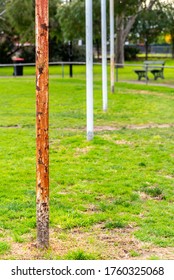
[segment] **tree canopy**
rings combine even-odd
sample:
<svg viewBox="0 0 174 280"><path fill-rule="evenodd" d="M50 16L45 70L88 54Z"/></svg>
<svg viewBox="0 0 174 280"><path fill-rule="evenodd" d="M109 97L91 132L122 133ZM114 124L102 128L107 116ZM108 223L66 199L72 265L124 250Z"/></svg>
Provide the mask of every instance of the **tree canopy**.
<svg viewBox="0 0 174 280"><path fill-rule="evenodd" d="M165 14L166 18L165 23L165 33L170 35L171 39L172 49L172 56L174 59L174 3L170 3L169 5L165 5L163 10Z"/></svg>
<svg viewBox="0 0 174 280"><path fill-rule="evenodd" d="M149 43L163 31L171 34L173 46L174 44L174 33L173 29L174 23L174 8L172 2L168 0L164 1L158 0L114 0L115 14L116 22L115 26L116 38L116 49L117 51L116 60L119 64L124 62L124 45L130 33L137 33L149 39ZM58 44L62 45L71 40L85 39L85 0L72 0L70 1L56 0L49 1L50 9L50 36L51 46ZM27 42L34 43L35 39L35 0L0 0L0 31L1 35L0 44L4 38L8 38L12 42L17 40L21 43ZM100 45L101 29L101 0L95 0L93 3L93 37L96 44ZM162 13L165 18L166 27L162 28L162 21L161 19ZM109 1L107 1L108 27L109 30ZM158 11L158 15L153 15Z"/></svg>

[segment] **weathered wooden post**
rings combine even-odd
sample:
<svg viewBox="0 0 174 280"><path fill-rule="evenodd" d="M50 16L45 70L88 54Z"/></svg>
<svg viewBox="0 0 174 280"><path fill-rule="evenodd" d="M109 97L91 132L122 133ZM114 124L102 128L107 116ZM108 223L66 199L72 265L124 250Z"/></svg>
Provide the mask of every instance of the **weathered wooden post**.
<svg viewBox="0 0 174 280"><path fill-rule="evenodd" d="M103 111L107 111L108 105L108 101L107 84L107 33L106 29L107 27L106 10L106 0L101 0L101 33L102 41L101 39L102 49L102 88L103 106Z"/></svg>
<svg viewBox="0 0 174 280"><path fill-rule="evenodd" d="M86 0L85 3L86 24L86 98L87 118L87 140L92 140L94 136L94 126L93 107L93 9L92 0Z"/></svg>
<svg viewBox="0 0 174 280"><path fill-rule="evenodd" d="M35 0L36 33L36 169L37 176L36 183L36 201L37 223L37 244L38 248L47 248L49 245L49 139L48 130L49 126L48 109L48 54L48 32L49 34L48 25L49 25L48 20L49 16L48 7L48 0Z"/></svg>
<svg viewBox="0 0 174 280"><path fill-rule="evenodd" d="M110 79L111 83L110 81L111 87L111 92L114 93L114 85L115 81L114 74L115 61L114 56L114 0L110 0L110 77L111 77Z"/></svg>

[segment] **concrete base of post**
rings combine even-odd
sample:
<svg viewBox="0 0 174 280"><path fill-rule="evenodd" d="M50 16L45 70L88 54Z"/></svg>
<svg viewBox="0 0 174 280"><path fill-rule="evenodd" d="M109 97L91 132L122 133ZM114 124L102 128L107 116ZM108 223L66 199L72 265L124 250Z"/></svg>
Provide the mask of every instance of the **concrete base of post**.
<svg viewBox="0 0 174 280"><path fill-rule="evenodd" d="M94 133L91 131L90 130L87 134L87 139L88 141L93 140L94 136Z"/></svg>

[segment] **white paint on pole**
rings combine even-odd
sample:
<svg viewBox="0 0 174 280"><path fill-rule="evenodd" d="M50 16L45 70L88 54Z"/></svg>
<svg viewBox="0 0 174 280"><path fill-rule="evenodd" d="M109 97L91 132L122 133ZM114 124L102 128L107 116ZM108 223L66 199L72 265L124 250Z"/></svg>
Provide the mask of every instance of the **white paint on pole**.
<svg viewBox="0 0 174 280"><path fill-rule="evenodd" d="M114 81L115 83L114 72L115 63L114 58L114 0L110 0L110 75L111 83L110 81L111 87L111 92L114 93Z"/></svg>
<svg viewBox="0 0 174 280"><path fill-rule="evenodd" d="M101 27L102 35L101 33L102 41L102 87L103 105L103 110L106 111L108 106L107 81L107 39L106 24L106 0L101 0Z"/></svg>
<svg viewBox="0 0 174 280"><path fill-rule="evenodd" d="M93 23L92 16L93 18L92 0L87 0L85 1L86 11L86 95L87 103L86 101L87 113L87 140L92 140L94 135L93 112L93 25L92 27Z"/></svg>

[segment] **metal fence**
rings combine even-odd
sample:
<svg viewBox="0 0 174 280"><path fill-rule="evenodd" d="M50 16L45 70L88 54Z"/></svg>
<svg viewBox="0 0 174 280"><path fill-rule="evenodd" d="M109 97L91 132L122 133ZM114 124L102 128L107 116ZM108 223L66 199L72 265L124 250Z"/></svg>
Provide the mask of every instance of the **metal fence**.
<svg viewBox="0 0 174 280"><path fill-rule="evenodd" d="M153 54L157 55L160 54L167 55L171 55L172 53L172 46L170 45L149 45L148 48L148 54ZM140 53L145 54L146 50L144 45L132 45L135 47L139 49L140 51Z"/></svg>
<svg viewBox="0 0 174 280"><path fill-rule="evenodd" d="M155 67L156 70L159 66L148 66L147 70L149 79L142 78L139 82L137 76L135 72L136 69L143 69L143 62L131 64L125 63L124 65L120 64L115 64L115 82L128 82L149 84L154 83L161 83L174 85L174 66L164 66L164 79L158 79L155 81L153 76L150 70ZM73 77L78 77L86 80L86 62L49 62L50 67L49 69L50 75L60 78L70 77L70 64L74 65L73 70ZM35 63L14 63L12 64L0 64L0 77L12 77L12 76L16 77L18 72L14 71L15 67L23 67L25 70L23 76L35 76ZM102 81L102 63L94 63L94 80ZM109 87L110 79L110 65L108 62L108 85ZM83 65L85 67L79 67Z"/></svg>
<svg viewBox="0 0 174 280"><path fill-rule="evenodd" d="M33 71L30 71L31 76L32 75L35 75L35 63L15 63L17 62L10 64L0 64L0 76L23 76L23 68L25 68L25 70L30 67L33 67ZM59 72L57 72L57 75L62 77L62 79L65 75L66 74L67 76L68 71L69 70L67 70L70 65L78 66L82 65L86 65L86 62L51 62L50 61L49 66L58 66L59 70ZM25 74L26 76L29 72L29 71L26 71ZM66 66L66 70L65 72L65 68Z"/></svg>

